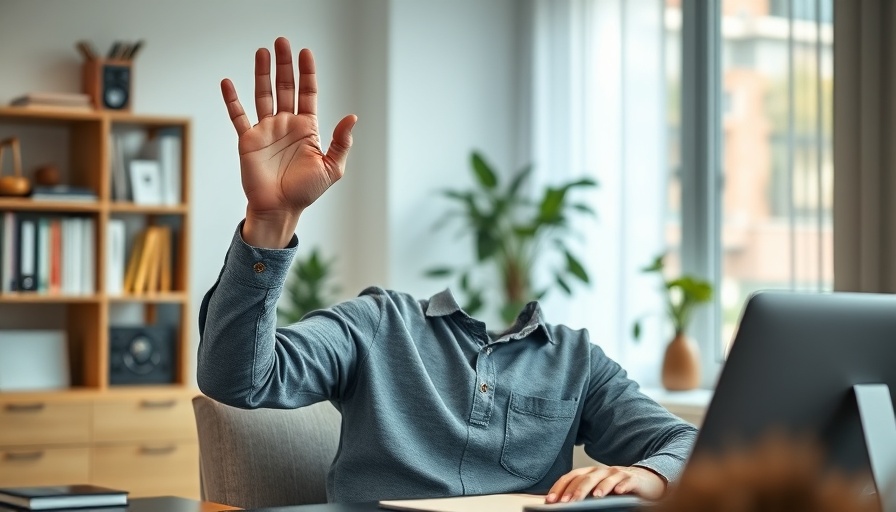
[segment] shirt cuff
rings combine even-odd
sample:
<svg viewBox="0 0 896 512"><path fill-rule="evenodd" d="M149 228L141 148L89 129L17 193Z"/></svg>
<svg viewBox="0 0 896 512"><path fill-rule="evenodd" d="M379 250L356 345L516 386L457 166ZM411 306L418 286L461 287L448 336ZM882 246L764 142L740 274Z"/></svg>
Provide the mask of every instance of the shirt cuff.
<svg viewBox="0 0 896 512"><path fill-rule="evenodd" d="M671 455L662 454L653 456L632 465L633 466L642 467L650 470L656 473L668 483L672 483L678 480L686 463L679 458Z"/></svg>
<svg viewBox="0 0 896 512"><path fill-rule="evenodd" d="M236 228L225 263L224 273L227 278L243 285L255 288L268 289L280 287L285 281L292 262L297 251L298 239L294 233L286 249L270 249L253 247L243 240L241 233L244 220Z"/></svg>

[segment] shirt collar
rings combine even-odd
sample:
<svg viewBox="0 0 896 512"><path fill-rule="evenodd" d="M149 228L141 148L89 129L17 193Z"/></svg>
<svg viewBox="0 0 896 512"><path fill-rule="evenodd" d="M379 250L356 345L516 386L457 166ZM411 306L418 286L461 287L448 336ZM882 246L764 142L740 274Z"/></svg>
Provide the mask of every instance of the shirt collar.
<svg viewBox="0 0 896 512"><path fill-rule="evenodd" d="M495 341L507 341L526 337L539 328L547 341L556 344L544 319L543 311L537 301L532 301L527 304L519 314L511 327L504 332ZM425 313L426 317L435 317L448 316L458 312L470 318L458 304L450 289L446 289L432 296L429 300Z"/></svg>

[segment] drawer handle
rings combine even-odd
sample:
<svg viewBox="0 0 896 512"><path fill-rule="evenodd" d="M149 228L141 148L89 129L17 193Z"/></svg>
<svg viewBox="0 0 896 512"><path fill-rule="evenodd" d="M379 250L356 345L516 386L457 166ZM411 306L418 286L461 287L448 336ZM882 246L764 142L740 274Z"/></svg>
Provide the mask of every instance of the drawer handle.
<svg viewBox="0 0 896 512"><path fill-rule="evenodd" d="M143 400L139 403L141 408L150 409L154 409L171 408L175 406L177 402L174 398L169 400Z"/></svg>
<svg viewBox="0 0 896 512"><path fill-rule="evenodd" d="M38 412L42 411L45 407L45 403L27 403L23 404L8 404L4 407L6 411L12 413L29 413Z"/></svg>
<svg viewBox="0 0 896 512"><path fill-rule="evenodd" d="M147 455L163 455L172 453L177 450L177 445L167 445L165 446L160 446L156 447L148 446L140 446L140 453Z"/></svg>
<svg viewBox="0 0 896 512"><path fill-rule="evenodd" d="M38 450L39 451L23 452L6 452L4 455L4 460L11 461L32 461L41 459L44 455L44 451Z"/></svg>

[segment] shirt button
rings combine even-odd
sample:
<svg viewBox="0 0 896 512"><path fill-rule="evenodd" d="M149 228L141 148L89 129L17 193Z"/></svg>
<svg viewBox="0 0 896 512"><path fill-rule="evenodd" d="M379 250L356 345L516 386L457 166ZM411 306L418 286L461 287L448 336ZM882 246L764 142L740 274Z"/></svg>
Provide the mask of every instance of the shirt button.
<svg viewBox="0 0 896 512"><path fill-rule="evenodd" d="M480 391L485 394L488 390L488 386L486 383L482 383L480 387Z"/></svg>
<svg viewBox="0 0 896 512"><path fill-rule="evenodd" d="M263 263L259 262L253 265L253 269L256 273L260 273L264 272L266 267Z"/></svg>
<svg viewBox="0 0 896 512"><path fill-rule="evenodd" d="M490 355L491 354L493 350L492 347L488 347L486 350L486 355Z"/></svg>

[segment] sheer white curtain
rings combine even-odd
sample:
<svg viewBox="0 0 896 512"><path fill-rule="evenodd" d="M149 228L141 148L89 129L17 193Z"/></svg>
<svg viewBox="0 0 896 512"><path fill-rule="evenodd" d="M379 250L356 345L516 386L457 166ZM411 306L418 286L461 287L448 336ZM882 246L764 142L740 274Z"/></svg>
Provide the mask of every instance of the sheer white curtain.
<svg viewBox="0 0 896 512"><path fill-rule="evenodd" d="M532 0L529 4L531 67L530 94L525 98L531 113L527 144L529 160L535 164L535 183L554 183L589 174L600 182L598 190L590 198L599 218L579 221L577 227L586 235L577 248L593 279L590 289L579 287L572 299L555 294L544 300L548 321L589 329L592 340L625 366L643 385L657 384L663 347L668 336L658 315L649 317L639 343L632 342L632 322L644 313L662 311L657 280L639 271L662 251L667 169L663 2L659 0Z"/></svg>

